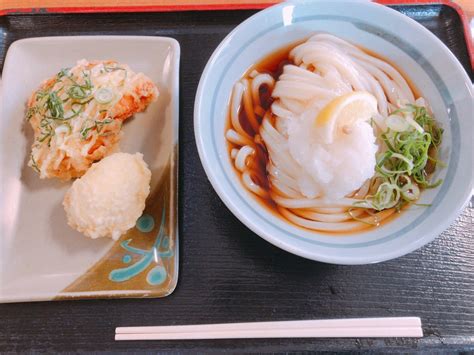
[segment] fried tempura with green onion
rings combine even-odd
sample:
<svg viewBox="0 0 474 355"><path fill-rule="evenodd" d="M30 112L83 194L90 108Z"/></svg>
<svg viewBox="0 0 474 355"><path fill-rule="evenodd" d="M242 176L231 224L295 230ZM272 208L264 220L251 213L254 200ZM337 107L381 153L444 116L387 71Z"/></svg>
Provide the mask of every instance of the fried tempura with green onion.
<svg viewBox="0 0 474 355"><path fill-rule="evenodd" d="M38 90L33 93L28 102L26 116L34 131L34 141L28 165L38 172L41 178L57 178L64 180L82 176L92 164L116 150L121 136L121 129L123 121L138 112L144 111L148 105L158 97L158 90L154 83L142 73L135 73L126 65L111 61L93 61L79 60L76 66L62 70L53 77L43 82Z"/></svg>

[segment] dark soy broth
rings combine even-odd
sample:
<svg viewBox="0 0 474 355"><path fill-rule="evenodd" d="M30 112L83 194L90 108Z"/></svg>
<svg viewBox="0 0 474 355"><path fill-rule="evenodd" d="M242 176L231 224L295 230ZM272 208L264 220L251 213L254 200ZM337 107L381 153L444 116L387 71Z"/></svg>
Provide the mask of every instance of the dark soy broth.
<svg viewBox="0 0 474 355"><path fill-rule="evenodd" d="M246 78L254 69L261 73L269 73L276 81L281 74L285 65L290 63L289 58L289 54L292 49L299 44L305 42L302 40L291 44L276 51L270 54L253 66L249 68L242 77ZM265 190L269 191L271 187L266 170L266 166L269 159L268 152L262 140L259 144L256 144L256 159L253 160L253 168L252 180ZM265 199L257 195L253 194L254 198L269 211L273 214L287 221L278 211L275 203L271 198ZM263 109L268 110L273 102L271 95L271 90L265 85L260 88L260 98ZM245 110L241 109L239 113L239 121L243 129L253 137L255 133L252 128ZM231 127L230 110L230 104L225 130L226 131ZM232 149L237 147L227 140L229 156ZM235 167L233 163L232 165L236 174L240 175L240 173ZM261 117L257 117L260 125L261 123Z"/></svg>

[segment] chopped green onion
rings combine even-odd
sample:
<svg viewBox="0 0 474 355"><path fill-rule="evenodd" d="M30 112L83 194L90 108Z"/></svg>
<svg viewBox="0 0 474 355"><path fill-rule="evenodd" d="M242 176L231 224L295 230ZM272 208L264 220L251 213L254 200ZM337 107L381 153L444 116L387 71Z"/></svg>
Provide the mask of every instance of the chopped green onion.
<svg viewBox="0 0 474 355"><path fill-rule="evenodd" d="M68 121L73 118L79 115L83 110L84 109L83 104L79 103L74 103L71 107L72 114L70 116L64 117L45 117L47 118L58 121ZM79 109L74 109L75 106L79 106Z"/></svg>
<svg viewBox="0 0 474 355"><path fill-rule="evenodd" d="M401 194L404 199L410 201L414 201L418 199L420 195L420 190L416 184L408 183L402 187L400 191L401 191Z"/></svg>
<svg viewBox="0 0 474 355"><path fill-rule="evenodd" d="M100 88L95 92L94 96L95 100L101 104L106 104L111 102L114 98L114 92L109 88Z"/></svg>
<svg viewBox="0 0 474 355"><path fill-rule="evenodd" d="M420 133L424 133L424 131L422 127L416 122L411 114L407 114L405 117L407 122L412 126Z"/></svg>
<svg viewBox="0 0 474 355"><path fill-rule="evenodd" d="M377 158L376 173L371 184L370 193L363 201L356 202L353 206L359 208L370 208L378 211L394 207L399 210L408 203L412 203L420 198L420 188L433 188L441 184L442 180L432 183L428 182L429 174L425 169L429 160L437 165L444 166L435 156L429 156L436 153L442 139L443 130L439 128L427 109L424 101L418 99L420 106L408 104L394 111L386 120L388 129L380 136L385 148Z"/></svg>
<svg viewBox="0 0 474 355"><path fill-rule="evenodd" d="M50 113L52 118L61 118L64 114L64 109L62 104L62 100L58 97L56 92L52 91L49 95L46 101L46 106Z"/></svg>
<svg viewBox="0 0 474 355"><path fill-rule="evenodd" d="M109 124L113 122L113 120L111 119L106 119L102 121L100 121L96 120L95 123L97 128L97 132L100 134L104 126Z"/></svg>
<svg viewBox="0 0 474 355"><path fill-rule="evenodd" d="M403 117L399 115L393 114L395 115L391 115L386 119L386 123L387 127L393 131L397 132L401 132L406 131L408 130L410 126L406 119Z"/></svg>
<svg viewBox="0 0 474 355"><path fill-rule="evenodd" d="M377 226L379 223L375 217L373 222L372 222L365 219L360 218L353 214L353 212L354 208L351 208L347 211L353 220L373 226Z"/></svg>
<svg viewBox="0 0 474 355"><path fill-rule="evenodd" d="M60 79L65 76L68 77L69 77L69 72L71 68L64 68L57 74L57 78Z"/></svg>
<svg viewBox="0 0 474 355"><path fill-rule="evenodd" d="M90 89L88 89L82 86L76 85L72 85L68 91L68 93L69 97L76 100L81 100L87 98L89 95L90 97Z"/></svg>
<svg viewBox="0 0 474 355"><path fill-rule="evenodd" d="M34 170L39 173L40 171L40 170L34 158L33 154L31 154L30 157L32 164L33 165L31 165Z"/></svg>
<svg viewBox="0 0 474 355"><path fill-rule="evenodd" d="M374 209L379 210L387 209L395 206L398 202L400 198L400 190L396 184L388 183L390 182L385 182L380 185L376 193L373 197L373 202Z"/></svg>
<svg viewBox="0 0 474 355"><path fill-rule="evenodd" d="M42 99L48 95L48 92L43 90L39 90L38 92L37 90L36 97L36 101L38 101Z"/></svg>
<svg viewBox="0 0 474 355"><path fill-rule="evenodd" d="M90 131L96 128L96 123L89 120L86 120L83 124L83 125L80 131L81 138L84 140L88 139Z"/></svg>
<svg viewBox="0 0 474 355"><path fill-rule="evenodd" d="M35 106L28 108L28 109L25 117L28 122L33 116L34 115L39 112L39 108L36 106Z"/></svg>

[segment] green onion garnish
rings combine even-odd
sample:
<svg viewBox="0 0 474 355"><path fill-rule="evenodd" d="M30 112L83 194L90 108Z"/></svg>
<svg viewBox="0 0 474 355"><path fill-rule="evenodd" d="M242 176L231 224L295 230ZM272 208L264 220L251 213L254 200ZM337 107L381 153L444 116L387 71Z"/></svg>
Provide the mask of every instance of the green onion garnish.
<svg viewBox="0 0 474 355"><path fill-rule="evenodd" d="M51 117L55 118L59 118L63 117L64 113L64 109L62 104L62 100L58 97L57 93L53 91L49 95L46 101L46 106L50 113Z"/></svg>
<svg viewBox="0 0 474 355"><path fill-rule="evenodd" d="M100 88L94 93L94 97L97 102L101 104L106 104L111 102L114 98L114 92L109 88Z"/></svg>
<svg viewBox="0 0 474 355"><path fill-rule="evenodd" d="M388 130L381 135L381 139L385 146L384 152L377 157L375 180L380 182L375 193L369 195L363 200L354 204L354 207L363 208L371 208L379 211L394 207L400 210L405 204L415 202L420 197L420 188L434 188L442 183L441 179L434 183L428 182L430 172L426 170L428 160L435 164L443 165L435 156L442 139L443 130L438 126L425 107L410 104L393 112ZM399 116L407 120L408 124L399 121Z"/></svg>
<svg viewBox="0 0 474 355"><path fill-rule="evenodd" d="M30 157L32 164L33 165L31 165L34 170L39 173L40 171L40 170L34 158L33 154L31 154Z"/></svg>

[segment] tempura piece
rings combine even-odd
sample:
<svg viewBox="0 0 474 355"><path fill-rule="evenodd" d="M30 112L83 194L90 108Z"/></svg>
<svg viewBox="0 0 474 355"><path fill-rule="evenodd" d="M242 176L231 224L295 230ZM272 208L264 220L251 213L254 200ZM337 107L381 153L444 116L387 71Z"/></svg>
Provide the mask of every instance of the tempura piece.
<svg viewBox="0 0 474 355"><path fill-rule="evenodd" d="M145 110L148 105L158 97L158 90L154 83L142 73L135 73L126 65L111 61L93 61L81 60L72 68L63 69L53 77L45 81L29 100L26 118L30 123L34 131L34 141L28 165L38 172L41 178L57 178L64 180L82 176L93 163L116 151L121 135L122 122L134 114Z"/></svg>
<svg viewBox="0 0 474 355"><path fill-rule="evenodd" d="M69 225L90 238L109 237L116 240L129 229L133 227L145 208L145 201L150 191L150 185L151 173L141 154L115 153L92 165L85 175L75 181L65 196L63 204L66 212Z"/></svg>

